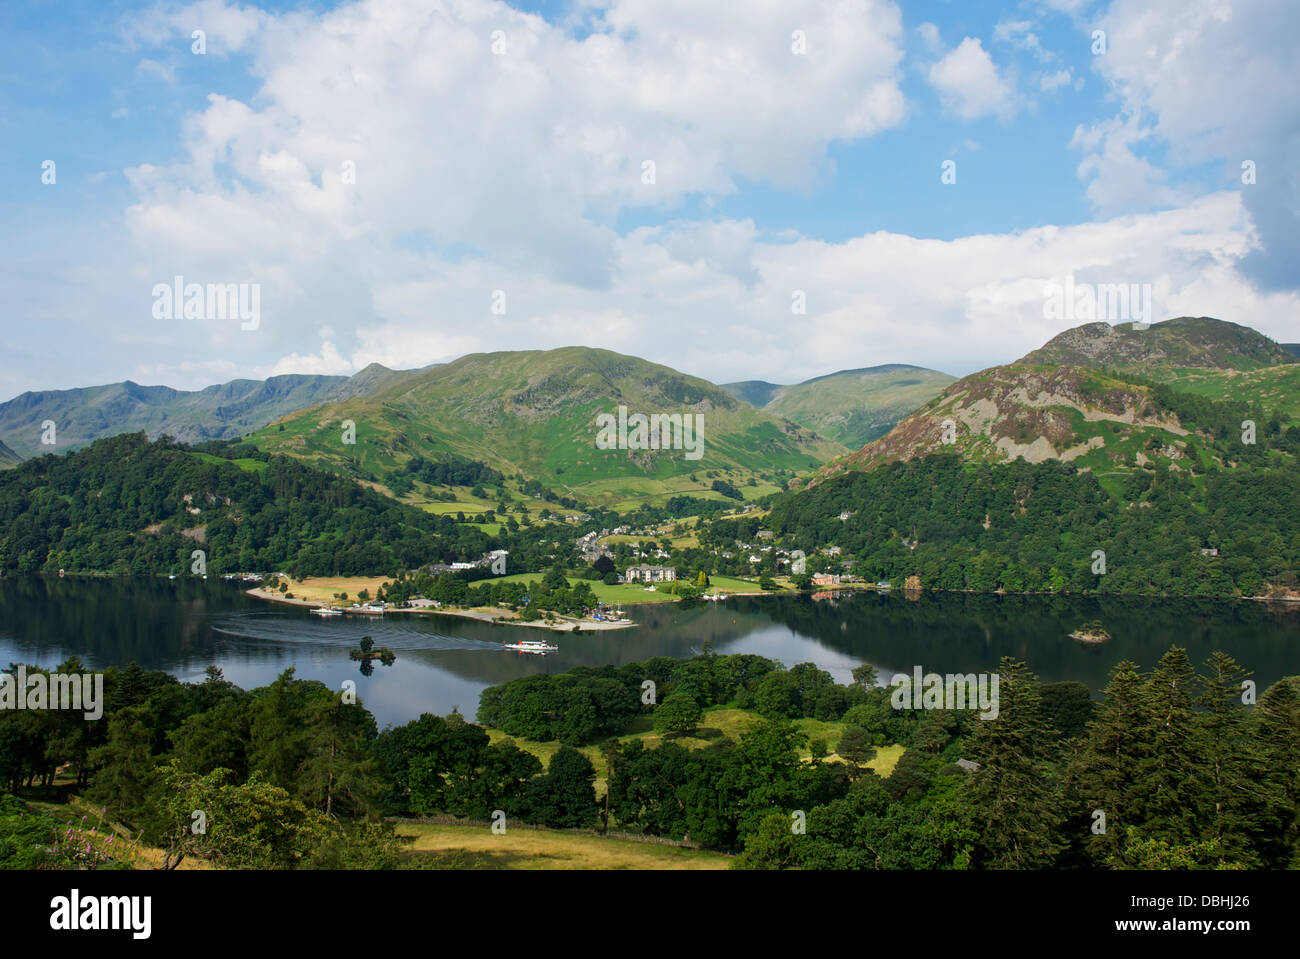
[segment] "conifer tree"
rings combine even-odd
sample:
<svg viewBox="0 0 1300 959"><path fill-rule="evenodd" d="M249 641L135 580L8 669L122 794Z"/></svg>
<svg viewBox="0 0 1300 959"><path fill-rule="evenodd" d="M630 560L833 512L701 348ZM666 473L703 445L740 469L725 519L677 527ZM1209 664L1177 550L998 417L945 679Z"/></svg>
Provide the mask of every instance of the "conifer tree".
<svg viewBox="0 0 1300 959"><path fill-rule="evenodd" d="M1022 662L1004 656L1000 666L997 718L976 722L968 754L983 767L969 776L963 795L964 807L981 832L975 853L976 864L989 868L1029 869L1049 867L1063 846L1058 837L1062 819L1060 799L1045 758L1052 732L1044 719L1038 680Z"/></svg>
<svg viewBox="0 0 1300 959"><path fill-rule="evenodd" d="M1144 820L1143 794L1137 782L1138 770L1149 761L1150 744L1145 737L1146 722L1142 694L1142 680L1136 663L1125 659L1114 668L1104 694L1105 698L1088 730L1084 746L1069 775L1074 821L1080 831L1087 829L1086 848L1094 864L1103 865L1122 850L1127 828ZM1094 815L1099 809L1104 819Z"/></svg>
<svg viewBox="0 0 1300 959"><path fill-rule="evenodd" d="M1196 805L1192 793L1198 746L1193 711L1195 675L1185 649L1172 646L1144 683L1141 693L1145 723L1140 733L1149 743L1149 751L1137 764L1139 793L1147 799L1143 819L1146 826L1145 834L1175 846L1186 845L1198 835Z"/></svg>
<svg viewBox="0 0 1300 959"><path fill-rule="evenodd" d="M1269 779L1264 759L1255 734L1256 721L1242 701L1243 685L1249 674L1233 658L1217 650L1207 660L1199 679L1200 693L1196 701L1205 710L1197 715L1199 752L1195 787L1201 838L1216 842L1225 859L1257 867L1262 864L1255 847L1267 827L1268 811L1281 805L1277 783Z"/></svg>
<svg viewBox="0 0 1300 959"><path fill-rule="evenodd" d="M1272 823L1260 848L1267 864L1276 868L1300 868L1300 677L1288 677L1274 684L1260 698L1258 706L1258 736L1269 779L1274 787L1273 796L1277 804L1272 811Z"/></svg>

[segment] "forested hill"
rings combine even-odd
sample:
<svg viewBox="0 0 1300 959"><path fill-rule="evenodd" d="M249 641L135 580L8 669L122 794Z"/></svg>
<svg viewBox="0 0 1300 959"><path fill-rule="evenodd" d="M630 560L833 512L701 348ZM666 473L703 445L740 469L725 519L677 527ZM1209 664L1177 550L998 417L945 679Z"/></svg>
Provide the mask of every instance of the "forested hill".
<svg viewBox="0 0 1300 959"><path fill-rule="evenodd" d="M753 541L759 524L777 534L777 545L804 550L811 559L822 548L840 547L840 556L871 583L885 578L899 584L915 574L924 588L1020 592L1056 591L1194 595L1296 595L1300 555L1300 470L1293 461L1270 467L1243 466L1195 474L1162 466L1128 473L1111 493L1096 474L1059 462L968 465L959 454L947 454L846 474L802 492L781 496L764 519L715 520L700 538L704 546ZM1104 572L1098 573L1096 550L1105 552Z"/></svg>
<svg viewBox="0 0 1300 959"><path fill-rule="evenodd" d="M142 433L107 438L65 456L45 455L0 474L0 570L27 572L58 570L149 574L190 573L192 550L203 549L209 574L240 570L296 571L302 575L387 573L438 560L477 557L495 544L484 531L401 504L338 476L244 446L219 443L195 450L166 440L149 442Z"/></svg>

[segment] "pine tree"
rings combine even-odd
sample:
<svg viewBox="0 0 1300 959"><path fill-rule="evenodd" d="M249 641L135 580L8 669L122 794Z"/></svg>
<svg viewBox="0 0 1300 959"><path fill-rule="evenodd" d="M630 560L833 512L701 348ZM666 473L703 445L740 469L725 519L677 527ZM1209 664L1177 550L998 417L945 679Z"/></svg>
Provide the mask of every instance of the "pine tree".
<svg viewBox="0 0 1300 959"><path fill-rule="evenodd" d="M1195 717L1199 728L1196 797L1202 803L1198 813L1202 839L1216 842L1226 860L1256 867L1262 864L1255 847L1266 828L1269 810L1282 804L1277 783L1270 781L1260 745L1255 735L1257 723L1242 702L1243 683L1250 675L1229 656L1217 650L1206 660L1204 673L1197 677L1201 690L1196 703L1205 709Z"/></svg>
<svg viewBox="0 0 1300 959"><path fill-rule="evenodd" d="M1136 663L1125 659L1114 668L1104 694L1104 700L1088 730L1084 746L1068 777L1076 823L1093 864L1102 865L1121 852L1127 828L1145 819L1144 798L1137 781L1140 769L1149 762L1151 745L1144 735L1149 724L1145 717L1142 690L1143 683ZM1098 826L1103 820L1094 814L1099 810L1104 817L1104 831Z"/></svg>
<svg viewBox="0 0 1300 959"><path fill-rule="evenodd" d="M1033 869L1049 867L1063 846L1057 833L1062 820L1060 799L1045 758L1052 733L1044 717L1038 680L1022 662L1004 656L1000 665L997 718L978 721L969 744L969 755L983 767L969 776L962 798L965 811L982 830L975 851L977 863L989 868Z"/></svg>
<svg viewBox="0 0 1300 959"><path fill-rule="evenodd" d="M1150 752L1138 765L1140 792L1146 799L1145 834L1177 846L1189 843L1197 834L1195 805L1190 794L1197 758L1196 732L1192 708L1195 689L1195 676L1185 649L1172 646L1144 683L1141 694L1148 723L1142 734L1149 740Z"/></svg>
<svg viewBox="0 0 1300 959"><path fill-rule="evenodd" d="M1258 736L1267 770L1267 777L1274 786L1273 794L1278 804L1272 811L1273 824L1268 830L1261 848L1268 865L1278 868L1300 868L1300 677L1289 677L1274 684L1261 696L1258 706Z"/></svg>
<svg viewBox="0 0 1300 959"><path fill-rule="evenodd" d="M373 727L373 719L360 705L342 703L338 696L314 697L309 706L303 737L305 756L298 771L296 797L321 811L328 817L355 817L365 815L373 809L382 788L375 774L376 763L367 757L362 747L368 722Z"/></svg>

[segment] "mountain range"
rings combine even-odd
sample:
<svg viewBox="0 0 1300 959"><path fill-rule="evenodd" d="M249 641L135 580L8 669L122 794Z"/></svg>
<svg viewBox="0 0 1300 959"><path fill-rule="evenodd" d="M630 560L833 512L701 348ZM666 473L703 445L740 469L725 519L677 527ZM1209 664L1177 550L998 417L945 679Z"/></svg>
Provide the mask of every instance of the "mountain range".
<svg viewBox="0 0 1300 959"><path fill-rule="evenodd" d="M948 374L910 365L889 364L867 368L841 371L813 378L794 385L784 386L763 381L747 381L722 385L733 396L770 413L789 419L851 448L858 447L887 433L906 415L937 395L957 378Z"/></svg>
<svg viewBox="0 0 1300 959"><path fill-rule="evenodd" d="M788 419L759 410L712 383L642 359L600 349L567 347L553 350L471 354L444 365L392 378L369 392L291 413L254 434L250 440L266 452L286 453L321 466L381 482L417 457L429 461L454 456L483 463L507 475L520 475L556 491L602 499L711 488L706 479L724 474L732 482L763 478L776 489L778 472L801 473L848 452L848 448ZM700 459L687 458L685 449L598 448L596 422L601 413L617 417L621 407L628 416L659 414L702 417L703 453ZM355 443L344 442L344 423L355 424Z"/></svg>
<svg viewBox="0 0 1300 959"><path fill-rule="evenodd" d="M152 439L165 433L187 443L241 437L285 413L321 402L349 380L344 376L282 375L264 381L241 379L195 391L183 391L164 386L143 386L131 381L77 389L28 392L0 405L0 440L23 458L78 448L105 436L144 431ZM46 420L55 423L54 444L46 446L41 442Z"/></svg>
<svg viewBox="0 0 1300 959"><path fill-rule="evenodd" d="M718 483L753 486L750 497L775 490L802 473L814 484L834 475L948 451L980 463L1057 460L1107 476L1159 464L1194 472L1260 453L1232 446L1228 420L1258 419L1260 435L1278 437L1300 420L1300 346L1279 344L1246 326L1207 317L1181 317L1150 325L1089 323L1062 332L1015 362L956 379L932 369L896 364L841 371L787 386L754 379L721 386L636 357L585 347L473 354L419 370L394 371L374 363L350 377L292 375L227 383L192 392L128 382L83 389L26 393L0 406L0 467L50 450L40 442L45 420L56 422L60 451L123 432L165 433L185 442L246 437L264 451L290 455L385 489L412 491L407 475L420 463L474 461L559 494L611 505L686 492L717 497ZM681 448L599 449L595 424L601 414L615 415L698 415L704 438L703 457L694 460ZM1263 443L1276 454L1285 445Z"/></svg>

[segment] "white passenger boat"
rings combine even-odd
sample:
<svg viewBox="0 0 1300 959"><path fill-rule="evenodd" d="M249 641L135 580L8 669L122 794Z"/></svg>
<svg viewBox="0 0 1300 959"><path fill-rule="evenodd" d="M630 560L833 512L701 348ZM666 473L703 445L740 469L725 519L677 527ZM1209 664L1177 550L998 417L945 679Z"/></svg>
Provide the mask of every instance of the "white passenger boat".
<svg viewBox="0 0 1300 959"><path fill-rule="evenodd" d="M359 604L343 609L347 613L353 613L367 615L383 615L385 610L384 606L366 603L367 604Z"/></svg>
<svg viewBox="0 0 1300 959"><path fill-rule="evenodd" d="M320 607L315 607L310 610L312 614L324 617L343 616L343 610L332 606L322 606Z"/></svg>
<svg viewBox="0 0 1300 959"><path fill-rule="evenodd" d="M554 651L558 651L558 646L547 643L541 640L522 640L516 643L512 643L502 644L503 648L509 650L514 650L520 653L530 653L543 654Z"/></svg>

